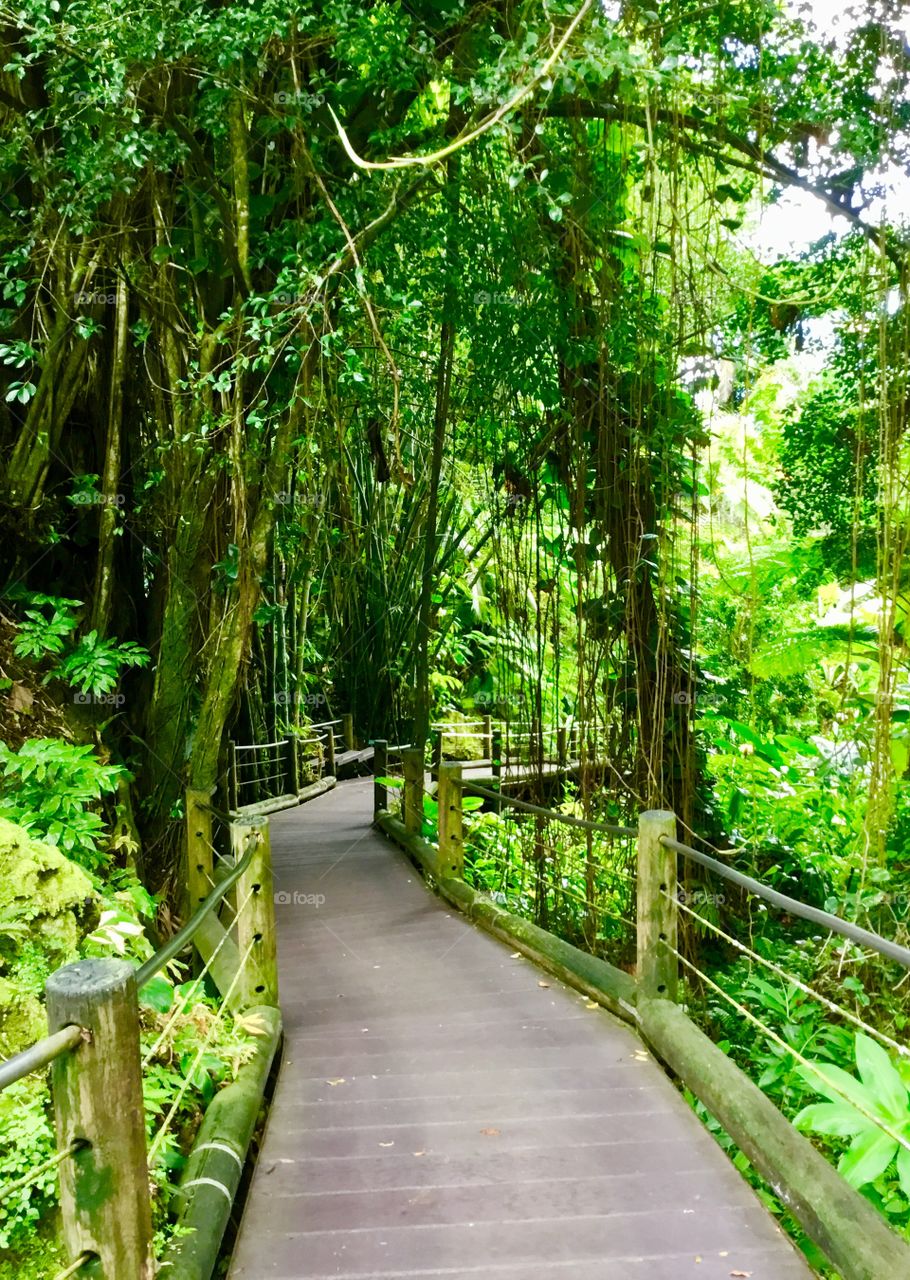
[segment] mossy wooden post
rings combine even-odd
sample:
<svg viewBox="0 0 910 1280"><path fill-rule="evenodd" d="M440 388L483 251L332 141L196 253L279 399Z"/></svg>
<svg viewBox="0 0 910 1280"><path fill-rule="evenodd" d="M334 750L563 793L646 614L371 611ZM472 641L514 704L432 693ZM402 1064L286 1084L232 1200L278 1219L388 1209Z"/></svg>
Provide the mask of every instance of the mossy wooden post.
<svg viewBox="0 0 910 1280"><path fill-rule="evenodd" d="M442 763L442 746L443 732L441 729L433 732L432 741L432 768L437 772Z"/></svg>
<svg viewBox="0 0 910 1280"><path fill-rule="evenodd" d="M213 878L212 816L209 806L211 793L205 790L188 789L185 796L186 818L186 858L184 882L185 886L185 908L187 919L195 911L211 890Z"/></svg>
<svg viewBox="0 0 910 1280"><path fill-rule="evenodd" d="M64 1241L73 1261L84 1253L97 1255L103 1280L151 1280L153 1273L151 1214L140 1057L139 1020L134 964L109 958L80 960L53 972L46 985L48 1023L51 1034L73 1024L87 1029L86 1041L53 1062L52 1085L58 1151L80 1140L85 1144L60 1165L60 1196Z"/></svg>
<svg viewBox="0 0 910 1280"><path fill-rule="evenodd" d="M327 775L334 777L336 772L336 746L334 730L333 726L328 725L326 729L326 748L325 763Z"/></svg>
<svg viewBox="0 0 910 1280"><path fill-rule="evenodd" d="M424 764L423 751L417 747L408 747L401 752L404 778L404 823L407 831L419 834L422 828L423 816Z"/></svg>
<svg viewBox="0 0 910 1280"><path fill-rule="evenodd" d="M482 753L484 759L492 759L493 750L492 743L492 717L489 715L484 715L482 721Z"/></svg>
<svg viewBox="0 0 910 1280"><path fill-rule="evenodd" d="M675 999L678 973L677 957L669 948L677 947L677 854L661 842L661 837L676 838L676 817L671 811L652 810L640 813L637 860L637 976L642 993L647 996Z"/></svg>
<svg viewBox="0 0 910 1280"><path fill-rule="evenodd" d="M501 790L502 764L502 731L497 729L492 732L491 763L491 771L493 779L493 789L497 791ZM502 810L502 804L497 801L493 805L494 811L499 814Z"/></svg>
<svg viewBox="0 0 910 1280"><path fill-rule="evenodd" d="M236 745L233 741L229 741L229 750L228 791L229 809L235 812L239 807L239 784Z"/></svg>
<svg viewBox="0 0 910 1280"><path fill-rule="evenodd" d="M352 713L344 713L342 716L342 731L346 750L351 751L355 751L355 739Z"/></svg>
<svg viewBox="0 0 910 1280"><path fill-rule="evenodd" d="M378 780L388 775L388 740L374 740L373 772L375 780L374 785L374 817L380 812L388 809L388 790L385 784Z"/></svg>
<svg viewBox="0 0 910 1280"><path fill-rule="evenodd" d="M237 882L237 945L241 964L249 949L244 972L238 983L238 1005L245 1008L261 1005L278 1006L278 986L274 891L268 818L261 818L247 823L236 822L231 825L231 841L235 859L239 861L248 850L250 839L256 842L250 864Z"/></svg>
<svg viewBox="0 0 910 1280"><path fill-rule="evenodd" d="M462 768L460 764L448 763L439 767L437 798L438 804L439 876L464 879L463 843L462 776Z"/></svg>
<svg viewBox="0 0 910 1280"><path fill-rule="evenodd" d="M285 766L286 786L288 794L297 795L300 790L300 776L298 743L296 733L292 730L287 737L285 751Z"/></svg>
<svg viewBox="0 0 910 1280"><path fill-rule="evenodd" d="M568 760L567 743L567 730L565 726L558 726L556 733L556 742L557 764L558 768L563 770L566 768Z"/></svg>

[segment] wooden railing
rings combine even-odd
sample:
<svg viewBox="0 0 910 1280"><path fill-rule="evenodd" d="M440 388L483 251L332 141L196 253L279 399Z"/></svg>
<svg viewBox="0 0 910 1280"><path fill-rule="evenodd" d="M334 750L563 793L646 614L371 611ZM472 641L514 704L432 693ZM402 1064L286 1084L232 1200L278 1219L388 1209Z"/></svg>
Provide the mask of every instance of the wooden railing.
<svg viewBox="0 0 910 1280"><path fill-rule="evenodd" d="M273 742L241 744L229 740L227 786L228 804L232 811L283 801L294 803L320 780L335 777L338 753L355 750L353 716L347 713L339 719L312 724L303 732L290 734Z"/></svg>
<svg viewBox="0 0 910 1280"><path fill-rule="evenodd" d="M122 959L85 959L52 972L45 985L49 1034L45 1039L0 1064L0 1089L51 1064L57 1155L14 1185L18 1188L58 1166L63 1237L71 1261L59 1278L84 1273L110 1280L151 1280L158 1267L153 1255L149 1170L155 1163L176 1114L175 1101L147 1144L142 1071L153 1060L158 1041L143 1056L140 1043L139 992L176 957L197 956L197 980L177 995L167 1026L195 999L207 974L221 995L220 1009L256 1015L261 1031L252 1060L241 1067L237 1090L223 1089L210 1104L181 1182L179 1227L162 1262L162 1275L210 1275L228 1220L280 1032L273 894L268 820L226 815L210 808L207 793L188 791L186 798L186 924L141 967ZM217 916L229 893L235 895L234 919L225 926ZM220 823L227 850L219 849L214 826ZM197 1063L186 1072L187 1088ZM0 1198L12 1189L0 1186Z"/></svg>
<svg viewBox="0 0 910 1280"><path fill-rule="evenodd" d="M635 1026L661 1060L719 1122L811 1240L815 1242L844 1280L879 1280L884 1276L910 1276L910 1246L892 1231L877 1208L846 1181L818 1149L794 1127L759 1087L692 1021L677 1000L681 969L733 1007L820 1081L818 1091L830 1097L840 1094L839 1077L809 1060L697 966L678 941L681 913L717 934L898 1054L907 1055L905 1047L699 915L679 881L680 863L688 863L793 917L802 918L910 971L910 949L770 887L677 839L677 816L662 810L641 812L636 827L581 818L516 799L495 786L471 781L459 763L443 761L436 769L438 820L435 842L423 838L425 774L423 752L403 748L403 805L400 817L383 808L383 791L376 789L375 823L411 854L445 898L479 924ZM629 911L613 912L619 944L627 948L633 973L541 926L542 917L555 927L567 918L558 911L568 876L558 829L575 828L586 844L581 859L584 906L603 919L616 895L598 903L595 888L603 859L593 840L616 842L626 852L611 870L630 883ZM532 904L535 921L512 911L479 887L466 859L466 795L527 822L530 891L516 894L513 900ZM867 1120L909 1152L910 1130L897 1131L882 1115L869 1111ZM842 1099L855 1109L859 1105L855 1093Z"/></svg>

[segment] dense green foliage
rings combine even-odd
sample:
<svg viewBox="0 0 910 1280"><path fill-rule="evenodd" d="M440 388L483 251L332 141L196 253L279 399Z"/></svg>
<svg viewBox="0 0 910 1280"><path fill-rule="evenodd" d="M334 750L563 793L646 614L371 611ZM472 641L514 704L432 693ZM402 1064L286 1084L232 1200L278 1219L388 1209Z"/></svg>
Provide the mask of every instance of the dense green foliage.
<svg viewBox="0 0 910 1280"><path fill-rule="evenodd" d="M101 924L78 945L140 952L155 893L172 901L185 786L224 794L228 740L265 741L350 709L362 737L425 743L431 718L444 712L581 726L584 762L571 812L629 822L642 807L672 806L685 831L780 888L902 939L910 918L910 689L908 663L910 450L906 446L909 230L882 192L909 161L908 33L898 5L866 0L828 30L779 0L506 3L322 0L200 7L185 0L140 12L119 0L31 0L4 11L0 76L0 542L2 556L0 813L67 855L105 902ZM865 1163L843 1154L866 1130L816 1110L800 1062L741 1013L755 1009L798 1054L821 1057L905 1107L890 1076L846 1026L784 979L765 980L715 926L818 987L898 1041L906 1025L902 991L886 966L691 882L686 950L742 1008L693 979L690 1000L700 1019L808 1127L905 1232L910 1228L907 1166L879 1141ZM469 869L477 884L583 945L629 964L630 890L613 845L544 847L493 814L474 814ZM761 244L760 220L796 193L831 215L825 235L776 257ZM176 1095L211 1011L202 999L149 1077L150 1114ZM186 1127L241 1049L232 1029L192 1080ZM37 1155L48 1141L41 1091L22 1100L20 1140ZM51 1181L19 1206L24 1233ZM152 998L151 1022L175 999L170 982ZM2 917L0 937L15 936L23 921Z"/></svg>

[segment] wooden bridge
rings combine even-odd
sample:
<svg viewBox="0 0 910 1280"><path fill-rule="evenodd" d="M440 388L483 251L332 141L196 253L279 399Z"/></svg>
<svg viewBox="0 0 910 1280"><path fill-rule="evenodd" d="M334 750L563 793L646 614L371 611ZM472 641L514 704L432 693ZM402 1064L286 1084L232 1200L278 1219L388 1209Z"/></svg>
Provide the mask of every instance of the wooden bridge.
<svg viewBox="0 0 910 1280"><path fill-rule="evenodd" d="M260 787L253 804L235 804L255 789L234 769L230 812L213 807L207 792L186 792L183 927L139 967L122 960L82 960L58 970L47 981L49 1036L0 1065L0 1089L51 1065L58 1152L0 1191L0 1200L58 1169L64 1240L71 1261L53 1280L82 1275L109 1280L212 1280L239 1218L229 1269L231 1280L431 1280L555 1280L794 1279L814 1274L682 1095L681 1085L715 1118L818 1251L845 1280L910 1276L909 1246L676 1003L680 967L696 968L676 945L680 913L702 921L678 885L681 862L910 970L910 949L786 895L677 839L673 813L643 812L635 829L541 807L507 790L530 773L571 774L586 747L567 731L555 734L556 752L503 750L486 725L482 749L458 763L438 739L429 773L422 749L354 744L348 721L338 750L331 721L306 740L235 749ZM180 1098L147 1135L142 1079L158 1044L142 1050L138 994L178 955L194 961L197 977L178 998L167 1024L184 1013L203 979L257 1033L252 1057L210 1102L179 1182L175 1232L160 1259L154 1259L149 1171L159 1169ZM465 854L466 812L483 804L517 843L517 860ZM791 975L775 972L900 1053L903 1048ZM375 777L336 784L342 755L359 768L372 753ZM858 1107L825 1072L780 1040L783 1049L819 1076L822 1089ZM259 1151L254 1137L278 1058L277 1082ZM704 974L700 976L773 1041L776 1034ZM863 1118L909 1150L910 1138L865 1110ZM244 1200L243 1174L256 1157ZM504 903L531 904L522 916Z"/></svg>
<svg viewBox="0 0 910 1280"><path fill-rule="evenodd" d="M272 821L273 867L278 895L279 979L285 1030L283 1063L230 1274L236 1280L348 1277L494 1277L498 1280L678 1280L683 1277L789 1280L812 1274L637 1037L608 1013L472 925L430 893L412 865L372 828L372 784L353 782Z"/></svg>

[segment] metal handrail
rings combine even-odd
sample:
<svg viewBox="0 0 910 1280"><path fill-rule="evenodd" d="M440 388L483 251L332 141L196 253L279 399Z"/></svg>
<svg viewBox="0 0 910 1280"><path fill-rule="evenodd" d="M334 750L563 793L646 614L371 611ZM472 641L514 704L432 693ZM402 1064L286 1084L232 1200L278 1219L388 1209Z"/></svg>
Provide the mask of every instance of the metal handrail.
<svg viewBox="0 0 910 1280"><path fill-rule="evenodd" d="M247 837L248 848L232 869L212 890L186 924L161 948L138 968L136 975L137 988L141 989L146 984L183 950L186 945L192 940L207 917L244 873L250 863L259 838L251 839L252 833Z"/></svg>
<svg viewBox="0 0 910 1280"><path fill-rule="evenodd" d="M272 742L248 744L243 745L234 743L234 751L253 751L279 747L286 745L288 739L283 739L278 741Z"/></svg>
<svg viewBox="0 0 910 1280"><path fill-rule="evenodd" d="M868 948L910 969L910 949L823 910L809 905L780 892L708 855L667 836L662 836L659 841L670 850L713 871L723 878L745 889L750 893L791 914L826 928L860 945Z"/></svg>
<svg viewBox="0 0 910 1280"><path fill-rule="evenodd" d="M516 809L548 818L564 824L589 830L630 837L638 836L637 829L612 823L595 822L541 807L509 796L501 792L492 790L462 779L459 784L462 789Z"/></svg>
<svg viewBox="0 0 910 1280"><path fill-rule="evenodd" d="M0 1063L0 1090L47 1066L58 1057L73 1050L84 1038L83 1029L76 1025L70 1025L44 1038Z"/></svg>

